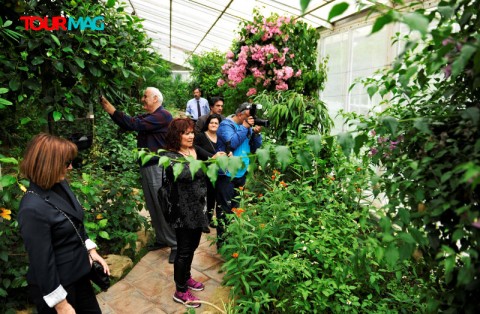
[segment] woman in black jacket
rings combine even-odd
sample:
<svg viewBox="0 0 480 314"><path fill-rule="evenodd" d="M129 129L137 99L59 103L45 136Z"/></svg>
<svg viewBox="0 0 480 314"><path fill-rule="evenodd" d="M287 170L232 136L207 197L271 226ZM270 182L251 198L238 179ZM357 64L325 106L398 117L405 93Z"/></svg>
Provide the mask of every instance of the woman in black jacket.
<svg viewBox="0 0 480 314"><path fill-rule="evenodd" d="M195 251L199 244L203 228L208 226L208 219L206 215L206 192L205 175L202 170L198 170L192 178L188 161L197 159L197 153L194 147L194 122L188 118L177 118L172 121L168 127L166 149L170 150L164 155L170 158L171 164L164 169L168 182L163 186L168 188L168 200L171 205L171 211L167 219L175 230L177 242L177 253L174 263L174 279L176 290L173 296L174 301L190 307L199 307L201 303L186 303L190 301L199 301L197 297L191 294L190 290L199 291L204 290L204 284L191 278L191 266ZM183 163L183 170L174 178L174 172L179 163ZM224 153L217 153L217 155L224 155Z"/></svg>
<svg viewBox="0 0 480 314"><path fill-rule="evenodd" d="M222 119L221 115L215 114L211 114L206 120L201 132L197 133L194 140L195 148L198 155L198 159L203 160L207 160L212 157L216 154L217 142L217 130ZM208 178L206 178L207 192L207 216L210 224L211 224L215 208L216 200L215 188L211 182ZM203 231L203 232L207 233L211 232L207 226Z"/></svg>
<svg viewBox="0 0 480 314"><path fill-rule="evenodd" d="M38 309L38 313L101 313L94 291L88 276L92 265L92 259L97 261L103 266L106 273L110 274L108 266L104 259L97 253L95 244L87 237L83 222L84 215L82 207L66 182L65 177L68 169L72 169L71 161L77 156L77 148L74 143L52 135L42 133L34 137L27 148L20 168L23 175L30 180L29 188L21 200L18 217L20 230L29 259L29 266L27 277L31 296Z"/></svg>

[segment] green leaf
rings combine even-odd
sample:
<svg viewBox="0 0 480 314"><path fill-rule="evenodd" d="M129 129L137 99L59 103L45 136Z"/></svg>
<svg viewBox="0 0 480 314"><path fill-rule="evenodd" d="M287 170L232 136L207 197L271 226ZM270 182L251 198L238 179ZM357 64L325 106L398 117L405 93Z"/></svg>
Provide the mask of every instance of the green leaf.
<svg viewBox="0 0 480 314"><path fill-rule="evenodd" d="M468 119L472 121L474 125L478 125L480 114L480 110L476 107L469 107L461 113L461 117L466 120Z"/></svg>
<svg viewBox="0 0 480 314"><path fill-rule="evenodd" d="M381 118L381 123L389 130L392 135L392 136L396 136L396 133L398 125L398 120L393 117L389 116L388 116Z"/></svg>
<svg viewBox="0 0 480 314"><path fill-rule="evenodd" d="M60 72L63 72L64 69L63 64L62 62L58 61L54 61L53 64L56 69Z"/></svg>
<svg viewBox="0 0 480 314"><path fill-rule="evenodd" d="M392 22L393 20L393 18L391 14L391 11L390 11L384 15L381 16L376 19L373 25L371 33L375 33L379 31L386 25Z"/></svg>
<svg viewBox="0 0 480 314"><path fill-rule="evenodd" d="M58 46L61 46L60 42L58 38L58 37L53 34L50 34L51 37Z"/></svg>
<svg viewBox="0 0 480 314"><path fill-rule="evenodd" d="M2 163L6 163L17 164L18 166L18 160L12 157L7 157L5 158L0 158L0 162Z"/></svg>
<svg viewBox="0 0 480 314"><path fill-rule="evenodd" d="M1 177L0 178L0 187L4 188L8 186L13 185L15 182L16 184L16 178L13 176L9 175L5 175Z"/></svg>
<svg viewBox="0 0 480 314"><path fill-rule="evenodd" d="M173 166L173 172L175 181L179 175L180 175L183 170L184 166L182 163L175 163Z"/></svg>
<svg viewBox="0 0 480 314"><path fill-rule="evenodd" d="M368 140L368 136L365 134L361 134L355 137L355 141L354 152L358 155L365 142Z"/></svg>
<svg viewBox="0 0 480 314"><path fill-rule="evenodd" d="M385 258L387 262L390 267L394 267L396 264L399 258L399 252L397 247L392 243L391 243L387 249L385 253Z"/></svg>
<svg viewBox="0 0 480 314"><path fill-rule="evenodd" d="M84 60L80 58L76 57L74 57L74 60L77 64L79 66L83 69L85 67Z"/></svg>
<svg viewBox="0 0 480 314"><path fill-rule="evenodd" d="M107 223L108 223L108 219L101 219L98 223L99 227L103 228L106 227Z"/></svg>
<svg viewBox="0 0 480 314"><path fill-rule="evenodd" d="M213 163L209 165L207 169L207 175L213 185L214 187L217 179L219 167L216 163Z"/></svg>
<svg viewBox="0 0 480 314"><path fill-rule="evenodd" d="M419 31L422 35L426 35L428 31L429 22L428 18L423 15L423 14L416 12L411 12L413 13L408 13L403 16L403 22L407 25L408 25L411 30L415 30Z"/></svg>
<svg viewBox="0 0 480 314"><path fill-rule="evenodd" d="M305 13L306 10L310 2L310 0L300 0L300 6L302 14Z"/></svg>
<svg viewBox="0 0 480 314"><path fill-rule="evenodd" d="M256 150L256 155L258 159L259 163L262 167L265 167L266 163L270 160L270 153L268 149L260 148Z"/></svg>
<svg viewBox="0 0 480 314"><path fill-rule="evenodd" d="M329 13L327 21L331 21L331 19L342 14L348 9L349 5L348 3L344 2L340 3L339 3L333 6Z"/></svg>
<svg viewBox="0 0 480 314"><path fill-rule="evenodd" d="M342 148L343 153L348 157L350 154L354 145L352 134L348 132L342 132L337 135L337 139L339 144Z"/></svg>
<svg viewBox="0 0 480 314"><path fill-rule="evenodd" d="M0 94L4 94L8 92L8 89L6 88L0 88Z"/></svg>
<svg viewBox="0 0 480 314"><path fill-rule="evenodd" d="M431 132L431 130L429 128L428 122L423 118L416 118L413 124L414 127L423 133L428 134L432 133Z"/></svg>
<svg viewBox="0 0 480 314"><path fill-rule="evenodd" d="M105 231L100 231L99 234L100 237L106 239L110 239L110 238L109 234Z"/></svg>
<svg viewBox="0 0 480 314"><path fill-rule="evenodd" d="M12 105L13 103L5 99L1 98L0 99L0 105Z"/></svg>
<svg viewBox="0 0 480 314"><path fill-rule="evenodd" d="M62 115L62 113L57 111L54 111L53 113L53 117L54 121L59 121L61 119Z"/></svg>
<svg viewBox="0 0 480 314"><path fill-rule="evenodd" d="M108 8L112 8L115 4L116 0L108 0L106 5Z"/></svg>
<svg viewBox="0 0 480 314"><path fill-rule="evenodd" d="M21 85L20 76L16 76L9 81L9 86L12 91L17 91L20 87Z"/></svg>
<svg viewBox="0 0 480 314"><path fill-rule="evenodd" d="M200 170L202 168L203 162L200 160L193 159L188 161L190 161L190 162L189 166L192 177L192 180L199 169Z"/></svg>
<svg viewBox="0 0 480 314"><path fill-rule="evenodd" d="M241 157L234 156L228 158L228 164L227 168L230 173L232 177L235 177L237 172L242 168L245 166Z"/></svg>
<svg viewBox="0 0 480 314"><path fill-rule="evenodd" d="M282 170L286 170L285 169L290 163L291 154L290 149L286 146L279 146L275 147L276 156L277 160L280 164Z"/></svg>
<svg viewBox="0 0 480 314"><path fill-rule="evenodd" d="M373 97L376 92L377 94L378 88L377 86L370 86L367 88L367 92L368 94L370 99L372 99L372 97Z"/></svg>
<svg viewBox="0 0 480 314"><path fill-rule="evenodd" d="M32 64L34 65L38 65L43 63L44 61L43 57L39 56L37 56L32 60Z"/></svg>
<svg viewBox="0 0 480 314"><path fill-rule="evenodd" d="M458 57L452 64L452 77L455 77L459 75L464 69L466 65L469 61L472 55L476 52L477 48L471 45L467 44L465 44L461 49L460 55Z"/></svg>
<svg viewBox="0 0 480 314"><path fill-rule="evenodd" d="M312 150L315 154L319 154L322 148L322 141L321 143L322 138L320 134L319 136L318 134L316 135L309 135L308 134L307 139Z"/></svg>

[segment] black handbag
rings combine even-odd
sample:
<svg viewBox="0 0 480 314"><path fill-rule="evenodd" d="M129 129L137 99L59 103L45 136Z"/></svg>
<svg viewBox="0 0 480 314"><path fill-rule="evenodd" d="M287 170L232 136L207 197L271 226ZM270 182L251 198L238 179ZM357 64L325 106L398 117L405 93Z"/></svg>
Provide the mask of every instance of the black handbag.
<svg viewBox="0 0 480 314"><path fill-rule="evenodd" d="M104 267L97 261L93 259L87 248L85 243L82 238L78 230L73 222L68 215L56 206L49 201L47 199L43 198L45 202L46 202L52 206L65 216L70 223L71 223L79 238L86 250L89 256L92 261L92 266L89 275L90 280L94 283L103 291L107 291L110 286L110 279L109 275L104 272ZM26 193L31 193L36 195L42 198L41 196L33 191L30 190Z"/></svg>
<svg viewBox="0 0 480 314"><path fill-rule="evenodd" d="M98 261L94 260L93 259L92 267L89 276L90 276L90 280L94 283L103 291L107 291L110 286L110 277L104 272L104 268L103 267Z"/></svg>

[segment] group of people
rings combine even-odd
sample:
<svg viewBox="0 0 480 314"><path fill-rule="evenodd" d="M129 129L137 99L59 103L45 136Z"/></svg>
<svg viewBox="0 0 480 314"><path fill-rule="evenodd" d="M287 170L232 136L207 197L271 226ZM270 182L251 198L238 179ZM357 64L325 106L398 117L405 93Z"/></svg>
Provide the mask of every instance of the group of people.
<svg viewBox="0 0 480 314"><path fill-rule="evenodd" d="M204 290L204 284L193 279L191 275L191 266L195 251L199 244L202 232L209 232L214 211L217 218L217 248L223 245L225 226L228 222L226 217L236 205L237 188L244 185L249 161L248 155L262 144L261 127L254 125L254 119L250 115L250 103L242 103L231 116L223 117L223 98L214 96L210 102L201 97L201 90L197 87L193 92L195 97L187 103L186 118L174 118L163 106L163 95L156 87L147 87L142 98L143 108L147 113L131 116L117 109L103 96L100 100L103 108L121 129L137 132L137 147L156 153L163 148L162 155L168 156L171 161L170 166L164 168L160 165L158 156L139 166L145 201L155 233L155 242L149 249L153 250L170 246L169 263L173 264L176 290L173 296L174 301L190 307L200 307L199 298L190 292ZM93 260L102 264L106 273L110 272L107 263L97 252L95 243L88 238L83 225L83 209L70 189L65 177L77 152L76 145L62 138L47 134L40 134L33 138L26 150L21 166L21 173L30 181L30 185L20 204L19 215L20 230L29 256L30 264L27 278L32 296L39 313L101 313L88 277ZM237 156L242 158L245 166L233 176L228 171L220 170L215 187L200 169L192 178L186 159L208 160L220 156ZM169 185L168 201L171 206L168 214L158 191L166 181ZM174 179L173 166L180 162L184 164L183 171Z"/></svg>

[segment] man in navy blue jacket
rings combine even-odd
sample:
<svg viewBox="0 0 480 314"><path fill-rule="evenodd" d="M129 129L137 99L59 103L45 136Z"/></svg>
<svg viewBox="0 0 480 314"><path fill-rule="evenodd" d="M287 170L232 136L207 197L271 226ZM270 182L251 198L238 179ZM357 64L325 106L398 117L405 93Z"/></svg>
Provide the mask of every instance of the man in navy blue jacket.
<svg viewBox="0 0 480 314"><path fill-rule="evenodd" d="M226 222L226 214L232 214L232 208L238 207L235 198L238 194L235 189L245 185L247 171L250 161L248 155L255 152L262 144L262 138L260 134L261 126L254 126L254 119L250 114L250 103L242 103L238 108L235 113L222 121L217 131L217 151L223 151L228 154L232 152L234 156L241 157L244 165L232 178L230 173L220 170L216 183L217 217L219 221L217 228L217 247L221 247L223 243L223 235Z"/></svg>
<svg viewBox="0 0 480 314"><path fill-rule="evenodd" d="M143 108L148 113L136 115L132 117L118 110L106 99L102 96L101 101L102 107L110 116L113 121L124 130L133 131L137 131L137 147L147 149L152 152L156 152L165 146L165 138L169 124L172 120L172 115L162 106L163 100L163 95L156 87L147 87L142 98ZM143 165L140 165L140 172L142 179L142 188L145 196L146 206L149 211L152 223L156 236L156 243L149 249L157 249L168 246L172 249L169 260L172 264L176 254L177 243L174 231L166 221L163 214L163 210L158 202L157 193L162 184L163 169L158 164L158 157L154 157Z"/></svg>

